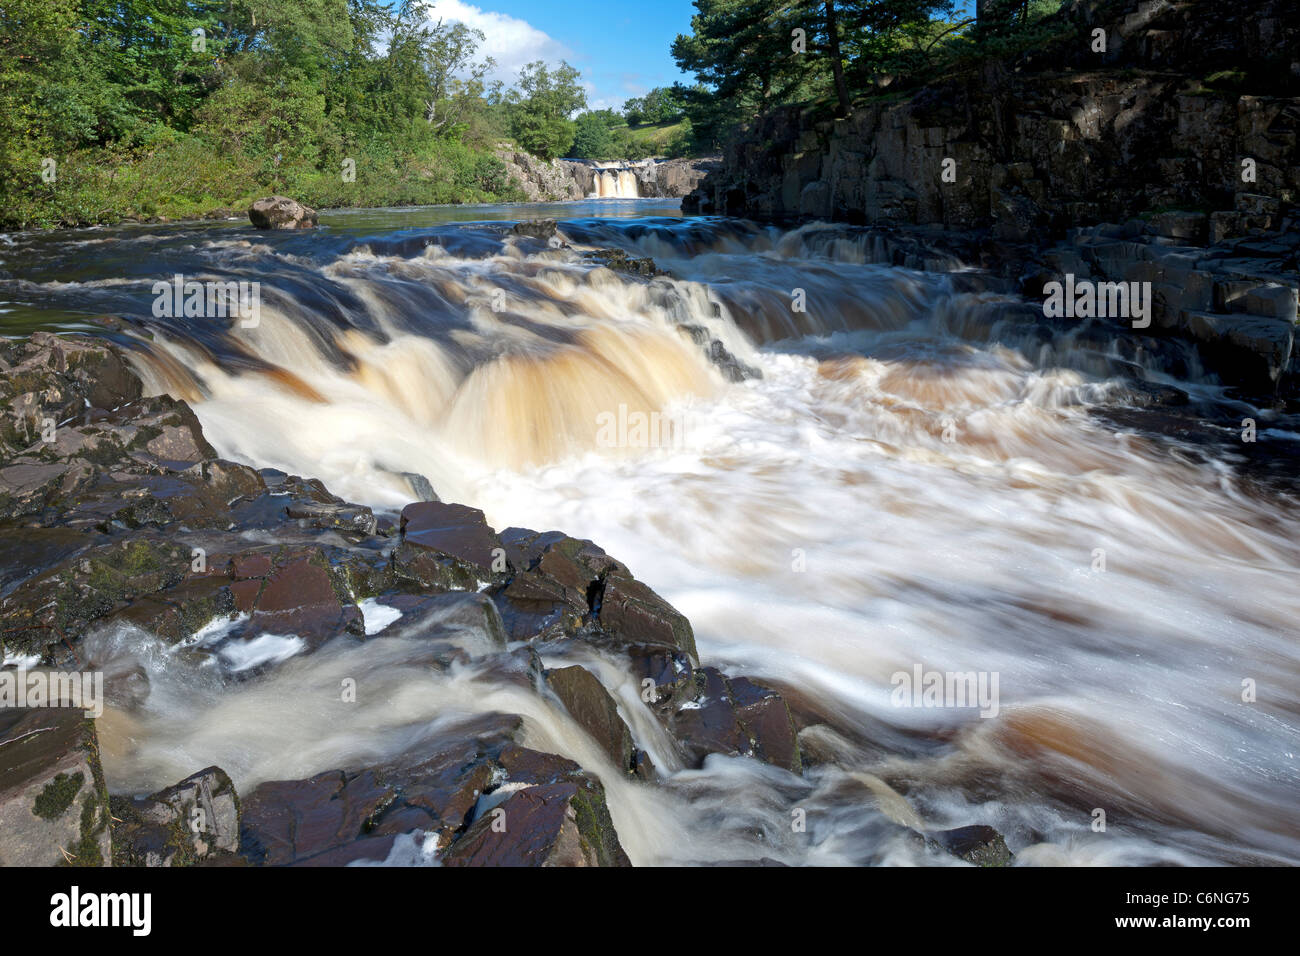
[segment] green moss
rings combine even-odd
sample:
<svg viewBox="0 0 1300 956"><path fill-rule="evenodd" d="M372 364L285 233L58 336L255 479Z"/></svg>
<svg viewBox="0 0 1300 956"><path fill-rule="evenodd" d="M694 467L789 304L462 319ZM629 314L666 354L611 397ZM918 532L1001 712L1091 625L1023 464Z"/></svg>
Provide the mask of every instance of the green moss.
<svg viewBox="0 0 1300 956"><path fill-rule="evenodd" d="M193 839L194 834L188 826L195 804L187 803L181 808L168 828L168 837L166 845L175 851L171 861L173 867L194 865L199 858ZM204 832L204 836L211 836Z"/></svg>
<svg viewBox="0 0 1300 956"><path fill-rule="evenodd" d="M1221 70L1207 76L1204 80L1205 86L1212 89L1232 91L1239 91L1245 88L1247 81L1247 75L1245 71L1237 70Z"/></svg>
<svg viewBox="0 0 1300 956"><path fill-rule="evenodd" d="M32 809L33 813L42 819L53 820L63 815L72 804L85 781L84 773L78 772L72 775L60 773L45 786L34 802Z"/></svg>
<svg viewBox="0 0 1300 956"><path fill-rule="evenodd" d="M119 464L123 456L123 447L117 442L102 436L92 444L87 444L76 456L81 459L104 468L111 468Z"/></svg>
<svg viewBox="0 0 1300 956"><path fill-rule="evenodd" d="M129 544L126 548L122 566L125 573L130 576L158 571L162 566L157 553L146 541L136 541Z"/></svg>
<svg viewBox="0 0 1300 956"><path fill-rule="evenodd" d="M127 446L127 450L138 450L144 448L149 442L163 434L162 428L142 425L138 427L137 433L132 439Z"/></svg>
<svg viewBox="0 0 1300 956"><path fill-rule="evenodd" d="M602 867L615 866L619 863L612 851L611 838L616 841L616 837L613 833L613 826L603 794L600 790L593 787L589 789L580 788L571 801L574 810L576 824L584 849L594 850L598 865Z"/></svg>
<svg viewBox="0 0 1300 956"><path fill-rule="evenodd" d="M120 598L123 588L123 578L121 573L103 561L91 559L91 571L86 582L90 588L114 599Z"/></svg>
<svg viewBox="0 0 1300 956"><path fill-rule="evenodd" d="M108 817L98 800L98 795L92 792L84 799L80 827L80 837L70 850L71 860L65 860L63 865L84 867L105 865L98 838L108 823Z"/></svg>

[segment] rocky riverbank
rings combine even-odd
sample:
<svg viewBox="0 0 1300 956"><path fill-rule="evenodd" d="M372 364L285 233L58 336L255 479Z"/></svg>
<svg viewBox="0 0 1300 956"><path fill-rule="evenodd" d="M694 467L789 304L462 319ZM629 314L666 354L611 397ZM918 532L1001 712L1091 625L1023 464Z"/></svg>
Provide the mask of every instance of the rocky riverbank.
<svg viewBox="0 0 1300 956"><path fill-rule="evenodd" d="M217 668L230 685L266 678L285 658L312 654L331 642L377 643L399 634L428 642L423 664L441 672L471 660L488 663L495 675L565 709L623 776L652 788L660 776L608 690L586 667L544 667L538 650L579 641L619 652L687 768L716 753L742 755L796 775L823 758L816 741L848 732L816 706L766 684L700 664L690 622L593 542L515 527L496 532L473 507L423 499L390 516L340 500L317 481L217 458L186 402L147 395L129 360L140 340L116 320L104 319L105 337L35 335L0 344L0 638L8 684L43 673L99 670L90 636L115 628L137 629L161 639L187 667ZM221 767L200 768L176 785L149 795L108 791L99 728L79 707L20 706L0 706L0 865L336 864L437 858L446 865L620 865L628 862L606 806L606 783L570 759L526 747L522 715L496 712L451 721L400 755L297 779L263 781L241 794ZM974 863L1005 863L1010 857L1000 836L984 826L915 836ZM146 671L105 674L105 705L114 714L130 716L151 694ZM435 499L427 481L410 475L411 485Z"/></svg>
<svg viewBox="0 0 1300 956"><path fill-rule="evenodd" d="M599 195L598 179L602 172L624 171L635 180L637 198L679 198L688 195L703 182L707 174L719 166L719 157L659 160L651 159L602 164L564 159L545 161L525 152L503 145L494 153L506 166L512 178L518 182L530 202L577 200Z"/></svg>
<svg viewBox="0 0 1300 956"><path fill-rule="evenodd" d="M882 261L944 271L973 266L1010 280L1008 288L1038 298L1045 283L1071 276L1102 281L1151 282L1154 333L1194 340L1227 381L1261 393L1294 393L1297 273L1295 201L1300 194L1300 65L1294 53L1300 40L1300 10L1275 0L1243 6L1162 0L1107 0L1070 4L1053 21L1057 32L1047 47L897 96L888 92L857 104L851 116L834 120L797 106L776 110L728 148L721 164L683 203L683 210L770 220L826 220L870 227L882 234ZM1097 29L1105 31L1105 50L1094 50Z"/></svg>

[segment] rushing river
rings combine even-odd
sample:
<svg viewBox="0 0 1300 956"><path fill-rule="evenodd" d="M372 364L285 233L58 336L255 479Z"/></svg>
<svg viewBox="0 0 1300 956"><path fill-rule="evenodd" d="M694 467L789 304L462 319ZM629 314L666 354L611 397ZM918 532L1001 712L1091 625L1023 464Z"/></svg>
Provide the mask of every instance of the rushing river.
<svg viewBox="0 0 1300 956"><path fill-rule="evenodd" d="M700 771L676 768L616 657L585 658L618 699L639 742L670 775L663 788L620 780L577 726L539 698L471 671L439 676L418 665L418 639L336 644L247 682L190 674L149 640L105 635L118 656L146 661L155 689L105 758L111 787L148 791L215 762L244 787L348 765L410 741L407 730L451 710L523 713L532 745L568 755L606 779L614 822L634 863L772 858L790 863L941 863L886 822L936 829L984 822L1002 831L1022 864L1300 863L1300 513L1295 492L1297 421L1232 398L1176 343L1158 349L1072 320L1049 326L1024 303L955 277L884 266L863 234L816 227L787 231L728 220L680 219L674 203L637 202L325 213L319 231L265 235L235 223L113 228L0 238L0 322L9 335L35 327L98 329L88 314L130 317L153 333L134 359L149 388L189 400L222 456L322 479L334 494L381 509L398 509L414 496L406 472L425 476L442 499L481 507L494 527L554 528L596 541L690 617L704 664L777 683L825 719L806 743L826 761L800 778L748 759L712 757ZM154 317L152 285L173 276L261 282L259 323ZM388 693L342 725L294 696L306 672L376 675ZM989 707L937 706L896 693L898 673L975 673L996 695ZM651 257L666 274L652 279L610 271L583 257L597 247ZM499 221L559 216L561 244L504 235ZM657 412L672 429L602 431L624 417ZM1170 385L1190 396L1186 405L1150 405ZM1260 423L1257 447L1239 440L1244 417ZM807 833L791 830L791 807L806 810Z"/></svg>

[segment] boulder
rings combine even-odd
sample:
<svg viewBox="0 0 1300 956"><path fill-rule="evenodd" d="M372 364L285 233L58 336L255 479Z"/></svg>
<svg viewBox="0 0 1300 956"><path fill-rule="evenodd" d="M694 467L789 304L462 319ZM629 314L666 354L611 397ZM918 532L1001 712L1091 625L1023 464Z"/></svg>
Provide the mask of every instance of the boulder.
<svg viewBox="0 0 1300 956"><path fill-rule="evenodd" d="M490 813L479 818L442 860L446 866L563 866L586 867L629 866L630 862L618 842L600 786L592 780L584 782L564 781L524 788L513 793Z"/></svg>
<svg viewBox="0 0 1300 956"><path fill-rule="evenodd" d="M631 733L619 712L615 700L595 676L584 667L575 665L546 671L545 678L548 685L574 719L597 743L618 769L631 772L636 769L634 759L636 751Z"/></svg>
<svg viewBox="0 0 1300 956"><path fill-rule="evenodd" d="M943 831L932 831L924 835L930 844L956 857L974 865L984 867L998 867L1010 865L1013 861L1013 855L1007 846L1004 837L994 828L983 825L974 825Z"/></svg>
<svg viewBox="0 0 1300 956"><path fill-rule="evenodd" d="M164 790L145 798L133 799L122 795L111 798L113 821L113 862L115 866L167 867L192 865L232 857L238 852L240 836L240 809L238 797L229 776L218 767L209 767Z"/></svg>
<svg viewBox="0 0 1300 956"><path fill-rule="evenodd" d="M658 275L659 271L653 259L648 257L636 258L631 256L623 250L613 249L604 249L586 254L585 258L598 263L609 269L620 272L648 277Z"/></svg>
<svg viewBox="0 0 1300 956"><path fill-rule="evenodd" d="M557 222L553 219L542 219L538 220L526 220L518 223L510 229L513 234L545 241L555 236L557 232Z"/></svg>
<svg viewBox="0 0 1300 956"><path fill-rule="evenodd" d="M487 524L480 510L457 504L430 501L408 504L401 513L399 531L402 541L392 555L395 575L407 584L428 591L476 590L506 576L505 552L501 541Z"/></svg>
<svg viewBox="0 0 1300 956"><path fill-rule="evenodd" d="M503 751L497 761L505 781L479 801L471 827L444 854L441 861L447 866L630 866L610 818L602 785L567 759L514 746Z"/></svg>
<svg viewBox="0 0 1300 956"><path fill-rule="evenodd" d="M656 704L654 709L682 750L689 765L699 766L710 753L750 756L797 774L803 771L798 739L789 708L778 692L742 677L728 678L714 667L704 667L695 672L692 677Z"/></svg>
<svg viewBox="0 0 1300 956"><path fill-rule="evenodd" d="M623 571L612 571L602 579L600 591L595 598L597 618L604 633L621 644L647 644L674 648L682 651L694 660L698 660L693 631L687 619L647 586Z"/></svg>
<svg viewBox="0 0 1300 956"><path fill-rule="evenodd" d="M260 229L285 230L302 229L315 227L318 223L317 211L290 198L281 196L270 196L255 201L248 210L249 219L254 227Z"/></svg>
<svg viewBox="0 0 1300 956"><path fill-rule="evenodd" d="M357 861L379 862L388 858L398 837L431 835L445 865L627 865L609 816L602 786L567 759L519 747L513 740L522 732L522 719L513 715L487 714L454 725L389 761L360 769L330 771L305 780L267 782L258 786L244 799L241 853L249 862L261 865L340 865Z"/></svg>

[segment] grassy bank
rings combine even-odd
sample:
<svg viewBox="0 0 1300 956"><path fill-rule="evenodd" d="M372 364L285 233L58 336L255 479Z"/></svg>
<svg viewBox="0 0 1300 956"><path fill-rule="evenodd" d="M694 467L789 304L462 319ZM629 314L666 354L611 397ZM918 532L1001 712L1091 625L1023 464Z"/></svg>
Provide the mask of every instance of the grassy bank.
<svg viewBox="0 0 1300 956"><path fill-rule="evenodd" d="M627 158L635 159L653 156L663 156L674 157L688 155L692 152L690 123L681 119L673 122L632 127L616 127L611 131L619 148L625 152Z"/></svg>
<svg viewBox="0 0 1300 956"><path fill-rule="evenodd" d="M85 225L132 220L195 218L228 210L241 216L254 199L275 193L286 194L317 208L519 201L525 197L497 157L455 141L436 141L420 154L398 155L377 149L341 159L335 169L300 162L292 164L221 150L199 136L166 131L158 140L136 149L85 149L64 157L52 157L53 167L35 152L16 165L22 173L10 180L0 207L0 228L11 229Z"/></svg>

